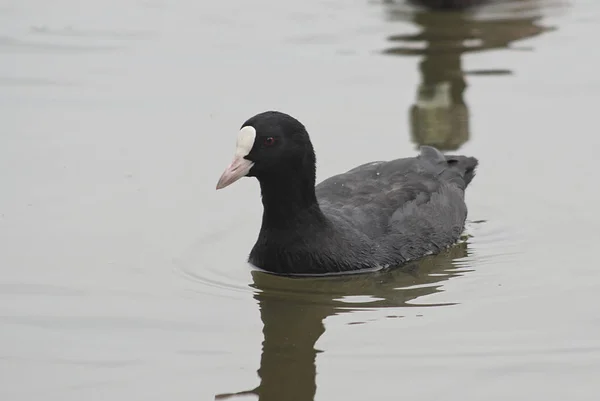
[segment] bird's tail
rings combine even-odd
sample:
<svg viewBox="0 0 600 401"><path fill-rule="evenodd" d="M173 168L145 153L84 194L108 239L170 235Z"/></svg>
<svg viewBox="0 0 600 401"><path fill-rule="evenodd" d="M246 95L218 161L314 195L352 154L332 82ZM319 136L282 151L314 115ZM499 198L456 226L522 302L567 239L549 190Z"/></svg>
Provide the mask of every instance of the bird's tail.
<svg viewBox="0 0 600 401"><path fill-rule="evenodd" d="M478 164L478 160L473 157L463 156L447 155L445 156L447 164L463 172L463 178L465 182L465 186L468 186L470 182L471 182L475 175Z"/></svg>
<svg viewBox="0 0 600 401"><path fill-rule="evenodd" d="M474 177L476 168L478 165L478 161L476 158L472 157L457 155L445 155L435 148L431 146L422 146L420 149L420 157L421 157L435 164L446 163L452 171L458 172L464 182L464 187L468 186Z"/></svg>

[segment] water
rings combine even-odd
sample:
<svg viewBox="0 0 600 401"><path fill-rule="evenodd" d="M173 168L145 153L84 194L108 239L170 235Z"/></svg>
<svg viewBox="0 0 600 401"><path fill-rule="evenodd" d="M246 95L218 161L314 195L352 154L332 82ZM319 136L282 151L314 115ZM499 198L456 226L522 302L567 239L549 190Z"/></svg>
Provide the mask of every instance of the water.
<svg viewBox="0 0 600 401"><path fill-rule="evenodd" d="M0 400L204 400L217 399L308 400L486 399L595 400L600 389L600 273L595 246L600 238L600 191L597 184L597 101L600 89L596 52L600 4L595 1L516 1L496 3L463 15L431 14L400 2L357 1L253 2L144 1L0 1ZM307 125L317 151L319 180L367 161L412 155L420 143L479 157L481 167L466 196L469 208L468 238L447 252L395 271L333 278L287 279L253 271L244 263L259 229L261 208L257 183L247 178L219 193L213 187L232 156L237 128L250 115L271 108L291 113Z"/></svg>

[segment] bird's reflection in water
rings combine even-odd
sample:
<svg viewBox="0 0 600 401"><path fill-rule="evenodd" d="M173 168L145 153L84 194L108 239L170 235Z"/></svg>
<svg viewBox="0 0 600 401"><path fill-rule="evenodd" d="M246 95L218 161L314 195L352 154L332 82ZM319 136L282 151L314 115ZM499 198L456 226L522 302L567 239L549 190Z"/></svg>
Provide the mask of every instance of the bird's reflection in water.
<svg viewBox="0 0 600 401"><path fill-rule="evenodd" d="M421 80L418 86L415 102L410 109L410 128L412 140L416 146L427 145L434 146L441 150L455 151L470 139L469 110L464 98L464 93L467 86L461 58L463 54L498 49L515 49L514 42L539 35L554 28L543 26L541 22L544 1L525 0L515 1L506 1L486 2L486 6L479 9L464 11L432 11L410 7L405 3L385 2L385 11L388 18L394 20L410 21L418 26L419 32L415 34L389 36L390 47L384 50L383 54L405 56L421 56L420 68ZM470 74L504 75L513 73L505 69L493 69L484 71L474 71ZM411 3L423 3L418 0Z"/></svg>
<svg viewBox="0 0 600 401"><path fill-rule="evenodd" d="M408 2L435 10L463 10L484 4L493 0L408 0ZM389 3L393 3L393 1L388 1Z"/></svg>
<svg viewBox="0 0 600 401"><path fill-rule="evenodd" d="M316 390L316 357L319 352L315 347L316 342L325 331L324 321L327 317L355 311L391 308L430 307L450 304L417 303L416 299L442 291L441 284L450 278L464 274L467 270L461 267L460 260L468 256L467 242L462 242L438 255L428 257L404 267L372 273L314 278L289 278L253 271L254 298L259 301L264 338L259 371L260 384L253 390L217 395L214 399L227 399L238 396L253 395L262 401L302 401L313 400ZM345 299L364 298L364 302L349 302ZM392 314L400 313L396 308Z"/></svg>

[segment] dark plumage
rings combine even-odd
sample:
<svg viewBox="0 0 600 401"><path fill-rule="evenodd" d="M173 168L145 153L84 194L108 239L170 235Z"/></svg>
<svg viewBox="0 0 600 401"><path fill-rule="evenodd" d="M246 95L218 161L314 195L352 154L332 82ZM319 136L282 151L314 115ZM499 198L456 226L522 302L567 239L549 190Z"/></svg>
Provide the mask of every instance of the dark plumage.
<svg viewBox="0 0 600 401"><path fill-rule="evenodd" d="M364 164L344 173L328 178L315 187L315 154L305 127L293 117L279 112L270 111L256 115L245 122L242 127L254 127L255 135L251 150L244 156L237 156L231 166L244 163L246 175L256 177L260 184L264 209L261 229L256 242L250 253L249 262L258 267L271 272L285 274L321 274L369 269L399 265L430 254L434 254L455 243L464 229L467 210L464 200L464 192L474 175L478 159L462 156L445 156L433 147L422 147L419 156ZM230 166L219 182L217 189L226 186L244 175L238 168ZM232 167L237 175L231 178Z"/></svg>

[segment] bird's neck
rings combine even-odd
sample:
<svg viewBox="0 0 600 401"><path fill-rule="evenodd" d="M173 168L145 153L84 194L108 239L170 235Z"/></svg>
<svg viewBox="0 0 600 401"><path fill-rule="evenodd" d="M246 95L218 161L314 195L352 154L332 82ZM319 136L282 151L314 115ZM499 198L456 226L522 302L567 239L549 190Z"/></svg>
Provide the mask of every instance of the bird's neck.
<svg viewBox="0 0 600 401"><path fill-rule="evenodd" d="M302 224L321 225L326 223L326 219L321 210L317 201L315 190L315 183L314 178L297 175L286 176L284 177L274 175L269 177L265 177L260 180L261 193L264 210L263 215L263 228L284 229L293 229Z"/></svg>

